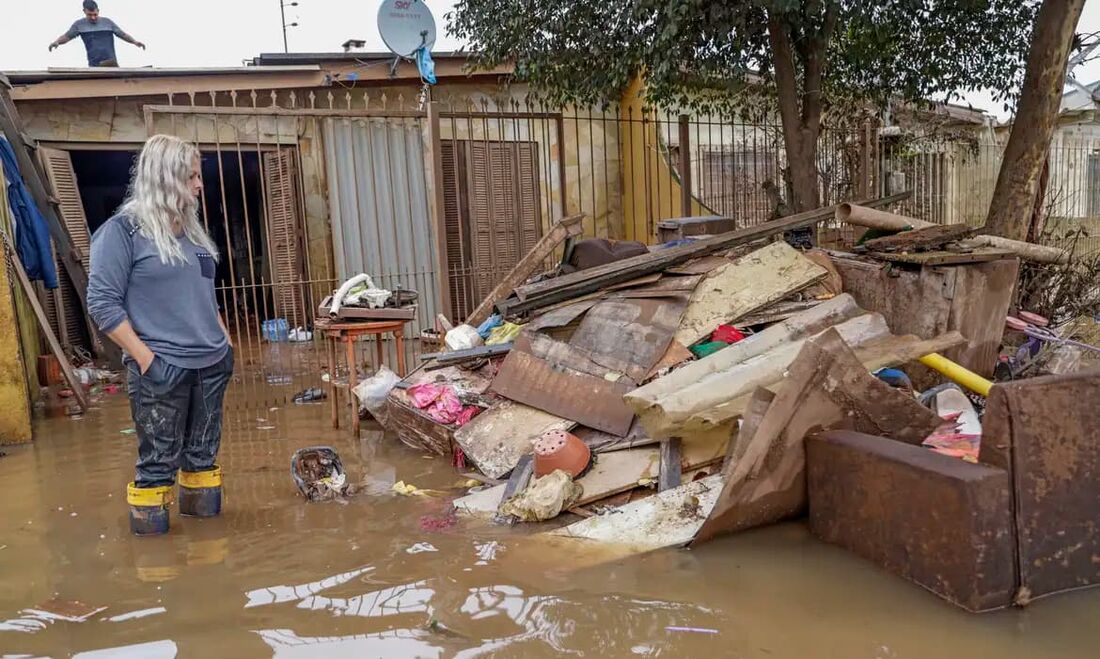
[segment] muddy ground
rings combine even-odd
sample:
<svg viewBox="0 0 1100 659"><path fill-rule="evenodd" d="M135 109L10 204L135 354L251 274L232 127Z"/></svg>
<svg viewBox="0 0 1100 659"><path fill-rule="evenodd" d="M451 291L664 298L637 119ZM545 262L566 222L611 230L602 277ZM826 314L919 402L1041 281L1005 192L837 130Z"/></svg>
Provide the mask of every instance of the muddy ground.
<svg viewBox="0 0 1100 659"><path fill-rule="evenodd" d="M1100 589L1037 602L1031 609L973 617L846 552L817 542L796 522L720 539L694 551L673 550L580 568L603 560L599 555L579 556L533 542L524 532L445 516L449 500L463 493L448 461L422 456L376 430L367 430L360 441L330 428L327 403L270 407L268 397L237 387L230 398L221 458L226 480L224 516L211 520L172 518L172 532L163 538L131 538L126 520L125 485L131 478L136 446L124 393L104 396L98 410L76 420L58 414L38 421L34 446L5 448L0 468L0 655L62 656L111 648L104 656L361 657L580 656L917 658L1095 657L1100 646ZM289 476L289 458L296 448L328 443L338 450L353 481L365 480L365 494L345 503L305 504ZM32 611L54 597L106 608L81 623L55 619ZM397 496L389 490L396 480L445 492L438 498Z"/></svg>

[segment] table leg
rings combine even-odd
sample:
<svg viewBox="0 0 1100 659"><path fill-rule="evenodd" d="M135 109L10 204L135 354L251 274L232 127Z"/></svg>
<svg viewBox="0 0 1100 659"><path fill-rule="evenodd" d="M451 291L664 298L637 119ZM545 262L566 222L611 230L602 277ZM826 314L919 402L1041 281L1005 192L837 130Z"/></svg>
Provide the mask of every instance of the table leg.
<svg viewBox="0 0 1100 659"><path fill-rule="evenodd" d="M328 361L329 387L331 418L333 429L339 429L339 423L338 388L336 385L336 339L329 336L325 336L326 353Z"/></svg>
<svg viewBox="0 0 1100 659"><path fill-rule="evenodd" d="M403 378L406 376L406 360L403 333L403 329L394 332L395 343L395 347L397 355L397 363L398 375Z"/></svg>
<svg viewBox="0 0 1100 659"><path fill-rule="evenodd" d="M376 372L381 368L384 363L384 333L378 333L374 335L376 356L374 367Z"/></svg>
<svg viewBox="0 0 1100 659"><path fill-rule="evenodd" d="M353 392L354 387L358 384L358 376L354 345L354 336L349 336L345 338L349 372L348 377L348 396L352 414L352 432L357 438L359 435L359 423L358 406L356 398Z"/></svg>

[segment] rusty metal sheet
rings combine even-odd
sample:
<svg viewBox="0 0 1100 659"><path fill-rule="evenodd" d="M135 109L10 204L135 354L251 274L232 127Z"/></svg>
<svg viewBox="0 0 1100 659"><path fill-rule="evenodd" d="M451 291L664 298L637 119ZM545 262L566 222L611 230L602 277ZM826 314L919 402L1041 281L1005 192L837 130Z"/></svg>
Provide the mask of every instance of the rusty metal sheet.
<svg viewBox="0 0 1100 659"><path fill-rule="evenodd" d="M628 384L612 381L551 364L522 350L513 350L504 361L492 384L492 389L504 397L586 426L622 437L629 431L634 415L621 396L635 387Z"/></svg>
<svg viewBox="0 0 1100 659"><path fill-rule="evenodd" d="M1012 601L1014 577L1008 474L1003 470L947 457L922 448L875 436L846 431L830 431L809 437L806 441L810 530L822 540L845 548L969 611L983 611L1007 607Z"/></svg>
<svg viewBox="0 0 1100 659"><path fill-rule="evenodd" d="M994 386L984 416L980 461L1011 471L1018 550L1019 591L1016 602L1022 604L1044 595L1100 584L1100 444L1097 440L1097 429L1100 425L1100 371L1047 377Z"/></svg>
<svg viewBox="0 0 1100 659"><path fill-rule="evenodd" d="M626 374L634 383L640 383L664 355L678 327L687 305L686 296L655 299L611 299L600 302L589 311L570 339L569 345L579 349L594 361L611 370Z"/></svg>

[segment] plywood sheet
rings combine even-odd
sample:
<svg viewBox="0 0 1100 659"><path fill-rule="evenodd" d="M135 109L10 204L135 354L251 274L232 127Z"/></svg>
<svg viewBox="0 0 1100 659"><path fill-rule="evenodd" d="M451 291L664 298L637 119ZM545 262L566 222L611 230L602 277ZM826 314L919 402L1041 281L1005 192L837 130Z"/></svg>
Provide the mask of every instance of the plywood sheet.
<svg viewBox="0 0 1100 659"><path fill-rule="evenodd" d="M521 456L532 451L532 441L544 433L553 430L570 430L576 423L528 406L509 401L501 401L492 408L480 414L464 426L455 431L454 439L469 459L487 476L495 479L504 476L515 466Z"/></svg>
<svg viewBox="0 0 1100 659"><path fill-rule="evenodd" d="M622 437L628 432L634 416L621 397L634 387L630 385L552 365L521 350L513 350L504 361L492 385L493 390L505 397L562 418Z"/></svg>
<svg viewBox="0 0 1100 659"><path fill-rule="evenodd" d="M653 378L666 368L670 368L676 366L693 358L693 354L689 350L676 340L672 340L661 359L654 365L646 376L645 382Z"/></svg>
<svg viewBox="0 0 1100 659"><path fill-rule="evenodd" d="M720 324L732 322L745 315L779 300L825 277L828 273L825 269L807 259L784 242L775 242L748 254L734 262L717 269L695 289L674 338L685 346L690 346L709 334Z"/></svg>
<svg viewBox="0 0 1100 659"><path fill-rule="evenodd" d="M611 299L600 302L590 309L568 343L581 350L594 361L612 370L624 373L635 383L642 382L667 349L687 307L687 297L680 296L655 299Z"/></svg>

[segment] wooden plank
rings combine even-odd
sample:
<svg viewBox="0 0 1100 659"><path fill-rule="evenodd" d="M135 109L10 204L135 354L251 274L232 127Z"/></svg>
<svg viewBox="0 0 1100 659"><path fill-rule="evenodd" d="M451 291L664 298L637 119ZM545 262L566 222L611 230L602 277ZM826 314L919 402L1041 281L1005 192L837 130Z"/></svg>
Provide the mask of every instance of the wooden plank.
<svg viewBox="0 0 1100 659"><path fill-rule="evenodd" d="M939 417L909 396L899 392L872 375L834 328L807 342L790 367L786 381L764 415L740 457L730 461L718 501L691 544L699 544L718 535L777 521L796 514L805 507L805 457L802 439L810 429L844 429L918 443L943 422Z"/></svg>
<svg viewBox="0 0 1100 659"><path fill-rule="evenodd" d="M936 225L920 228L866 241L860 246L871 252L926 251L934 247L941 247L950 243L972 236L977 232L977 228L964 224Z"/></svg>
<svg viewBox="0 0 1100 659"><path fill-rule="evenodd" d="M492 389L502 396L583 425L621 436L627 433L634 416L621 397L634 387L620 382L614 382L576 371L557 368L545 361L520 350L513 350L504 361L492 385Z"/></svg>
<svg viewBox="0 0 1100 659"><path fill-rule="evenodd" d="M580 235L583 230L583 213L558 220L546 234L541 237L532 249L523 256L478 305L465 321L475 327L488 318L497 302L504 299L518 286L538 270L559 245L568 238Z"/></svg>
<svg viewBox="0 0 1100 659"><path fill-rule="evenodd" d="M712 255L699 258L680 265L675 266L665 269L665 274L678 275L705 275L718 268L731 262L731 260L723 256L718 256Z"/></svg>
<svg viewBox="0 0 1100 659"><path fill-rule="evenodd" d="M497 305L506 315L526 312L600 290L610 285L655 272L731 247L752 242L792 230L809 227L832 216L838 207L830 206L741 229L690 244L641 255L523 287L517 291L525 300L507 300ZM881 207L906 199L911 192L862 202L865 207Z"/></svg>
<svg viewBox="0 0 1100 659"><path fill-rule="evenodd" d="M579 348L594 361L612 370L623 373L636 383L640 383L663 356L679 326L688 303L685 295L655 299L609 299L600 302L589 310L569 341L569 345Z"/></svg>
<svg viewBox="0 0 1100 659"><path fill-rule="evenodd" d="M492 408L479 414L471 421L454 432L454 439L469 459L489 478L499 478L513 469L522 456L532 452L532 442L544 433L553 430L570 430L576 423L528 406L506 400L498 403Z"/></svg>
<svg viewBox="0 0 1100 659"><path fill-rule="evenodd" d="M735 322L738 318L780 300L826 276L827 270L807 259L785 242L779 241L750 253L716 270L695 289L674 338L686 347L709 335L719 324Z"/></svg>
<svg viewBox="0 0 1100 659"><path fill-rule="evenodd" d="M590 299L564 305L558 308L542 312L525 326L525 331L530 333L545 329L552 329L568 325L586 312L597 303L598 299Z"/></svg>
<svg viewBox="0 0 1100 659"><path fill-rule="evenodd" d="M451 365L455 363L507 354L513 348L513 343L505 343L447 352L425 353L420 354L420 360L434 360L441 364Z"/></svg>
<svg viewBox="0 0 1100 659"><path fill-rule="evenodd" d="M1014 257L1012 252L990 248L980 248L968 252L932 251L909 253L870 252L870 256L881 260L899 263L927 266L958 265L994 261Z"/></svg>
<svg viewBox="0 0 1100 659"><path fill-rule="evenodd" d="M46 336L47 342L53 354L59 362L66 380L73 392L81 411L87 411L89 404L81 383L59 343L39 302L32 284L5 232L0 230L0 238L3 242L3 247L6 253L8 262L12 264L21 287L31 305L39 324L41 332Z"/></svg>
<svg viewBox="0 0 1100 659"><path fill-rule="evenodd" d="M521 456L504 488L497 514L493 518L494 523L509 525L514 525L518 519L513 515L506 514L500 511L500 506L517 494L523 492L531 481L534 470L534 455L529 453Z"/></svg>
<svg viewBox="0 0 1100 659"><path fill-rule="evenodd" d="M681 438L670 438L660 441L660 465L658 485L658 491L662 492L679 486L681 478Z"/></svg>

